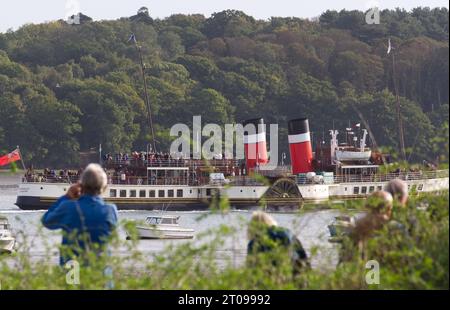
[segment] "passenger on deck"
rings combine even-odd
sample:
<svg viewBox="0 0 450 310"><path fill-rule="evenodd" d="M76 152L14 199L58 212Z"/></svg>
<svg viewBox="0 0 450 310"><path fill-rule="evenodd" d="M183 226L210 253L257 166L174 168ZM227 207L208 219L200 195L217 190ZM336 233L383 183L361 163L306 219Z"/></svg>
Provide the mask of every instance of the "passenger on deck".
<svg viewBox="0 0 450 310"><path fill-rule="evenodd" d="M291 256L288 258L292 264L294 274L298 274L302 268L306 268L310 266L307 255L299 239L287 228L279 227L274 219L266 213L261 211L257 211L253 213L249 226L248 231L247 262L250 267L255 267L263 261L268 259L270 263L274 267L278 265L278 260L283 257L276 256L286 254Z"/></svg>
<svg viewBox="0 0 450 310"><path fill-rule="evenodd" d="M125 172L126 171L122 171L120 174L120 184L126 184L127 180L127 176Z"/></svg>
<svg viewBox="0 0 450 310"><path fill-rule="evenodd" d="M105 203L100 196L105 190L107 186L107 177L103 169L98 164L89 164L81 175L81 182L71 186L65 195L59 198L49 209L42 218L42 222L45 227L52 230L63 229L63 234L62 245L64 246L60 254L60 264L63 265L68 261L83 255L91 250L98 255L104 251L109 238L117 224L117 209L115 205Z"/></svg>

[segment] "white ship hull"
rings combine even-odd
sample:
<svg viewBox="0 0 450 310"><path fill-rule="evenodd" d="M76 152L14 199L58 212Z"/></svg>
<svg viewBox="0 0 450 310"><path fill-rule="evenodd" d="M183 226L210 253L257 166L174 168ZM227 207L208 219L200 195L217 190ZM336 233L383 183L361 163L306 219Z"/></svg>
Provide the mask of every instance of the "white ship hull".
<svg viewBox="0 0 450 310"><path fill-rule="evenodd" d="M164 227L161 225L153 227L148 227L138 226L136 227L138 234L139 238L144 239L190 239L194 237L194 230L190 229L186 229L177 227Z"/></svg>
<svg viewBox="0 0 450 310"><path fill-rule="evenodd" d="M12 253L14 250L15 242L15 238L11 237L6 237L4 238L0 238L0 254L7 253Z"/></svg>
<svg viewBox="0 0 450 310"><path fill-rule="evenodd" d="M257 185L235 186L224 187L220 186L210 186L166 185L162 186L150 185L110 185L104 196L105 200L116 204L119 209L174 210L207 210L212 202L216 201L221 197L226 197L232 207L245 209L257 207L263 204L298 206L302 203L315 203L322 202L332 199L347 199L362 198L374 191L381 190L391 178L380 178L376 176L368 179L342 181L338 180L330 184L294 184L296 194L292 196L281 193L279 196L269 196L270 186ZM21 208L27 210L46 209L60 197L65 194L71 184L65 183L24 183L19 184L18 196L16 204ZM449 182L448 171L422 177L404 178L410 189L418 194L422 193L449 190Z"/></svg>

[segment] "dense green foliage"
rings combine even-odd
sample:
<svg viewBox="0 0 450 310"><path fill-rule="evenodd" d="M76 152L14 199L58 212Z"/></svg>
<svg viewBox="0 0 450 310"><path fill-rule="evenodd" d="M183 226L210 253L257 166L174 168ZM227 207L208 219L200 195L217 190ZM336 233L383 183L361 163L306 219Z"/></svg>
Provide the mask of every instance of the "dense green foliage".
<svg viewBox="0 0 450 310"><path fill-rule="evenodd" d="M337 265L323 256L325 262L330 261L330 265L324 264L319 268L306 269L293 277L291 264L285 251L275 251L268 253L267 259L260 259L259 264L247 265L236 265L231 257L223 257L224 242L228 239L226 247L230 247L229 239L237 238L239 230L246 230L248 223L243 220L234 225L224 225L196 235L196 241L168 246L161 252L154 254L146 254L140 251L134 238L128 241L120 240L115 236L111 242L113 253L119 249L129 255L116 255L97 258L91 251L85 255L90 267L81 267L80 272L79 285L74 285L66 282L74 273L57 266L52 258L53 248L47 245L47 255L36 261L31 260L29 251L34 247L30 236L23 236L23 241L19 246L19 252L12 257L3 257L0 261L0 279L3 289L98 289L111 288L112 282L114 289L312 289L449 289L449 216L448 191L439 195L427 195L410 200L407 209L401 210L397 205L394 209L393 220L403 224L407 233L382 229L368 242L364 252L365 258L358 252L354 253L353 260ZM368 282L365 279L375 279L371 272L373 267L366 267L367 260L376 260L379 264L379 284ZM309 251L309 256L330 253L316 248ZM363 201L350 204L359 210L363 207ZM123 222L131 233L135 224ZM297 221L297 215L293 214L291 219L300 226L301 221ZM104 273L106 266L110 267L111 273ZM39 232L35 237L39 237L47 244ZM272 261L278 262L275 266Z"/></svg>
<svg viewBox="0 0 450 310"><path fill-rule="evenodd" d="M83 15L82 25L69 25L62 21L36 25L25 25L18 30L0 34L0 151L4 152L20 145L26 160L32 160L35 165L77 165L77 151L86 151L102 143L104 152L144 149L150 139L137 52L134 45L127 41L131 33L135 33L143 52L159 147L166 150L170 142L167 129L177 122L192 123L192 115L202 115L204 123L240 122L249 117L263 116L267 123L278 123L280 127L280 152L287 149L286 120L300 116L308 116L316 139L333 126L343 128L349 124L365 120L374 134L378 145L397 148L398 139L391 57L386 54L388 37L392 38L397 64L397 81L404 120L406 145L414 160L424 159L435 160L437 155L433 139L438 132L444 139L448 136L449 78L448 9L417 8L409 12L403 10L381 11L381 25L366 25L364 11L327 11L314 21L296 18L274 17L267 21L257 20L239 11L222 11L207 18L201 15L174 15L162 20L150 18L147 10L142 9L134 16L113 21L94 21Z"/></svg>

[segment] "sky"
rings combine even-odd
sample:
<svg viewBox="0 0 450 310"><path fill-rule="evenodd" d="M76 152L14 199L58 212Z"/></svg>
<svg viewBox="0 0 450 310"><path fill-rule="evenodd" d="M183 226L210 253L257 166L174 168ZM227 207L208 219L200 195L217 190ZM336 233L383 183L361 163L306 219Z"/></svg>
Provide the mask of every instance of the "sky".
<svg viewBox="0 0 450 310"><path fill-rule="evenodd" d="M382 9L392 9L398 7L409 10L415 7L449 7L449 0L334 0L310 0L306 1L292 0L0 0L0 32L5 32L10 28L14 30L27 23L40 23L54 20L63 19L79 11L95 20L110 19L115 19L134 15L140 7L145 6L149 9L152 18L162 18L179 13L188 14L201 13L208 17L213 13L227 9L235 9L240 10L259 19L267 19L273 16L311 18L316 17L328 9L340 10L345 9L350 10L355 9L366 10L372 7L378 7Z"/></svg>

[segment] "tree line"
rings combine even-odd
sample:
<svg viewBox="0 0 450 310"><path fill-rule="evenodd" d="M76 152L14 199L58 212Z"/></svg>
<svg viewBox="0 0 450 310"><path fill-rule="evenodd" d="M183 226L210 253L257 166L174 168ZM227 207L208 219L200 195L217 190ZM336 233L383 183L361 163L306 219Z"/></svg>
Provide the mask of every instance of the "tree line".
<svg viewBox="0 0 450 310"><path fill-rule="evenodd" d="M381 11L379 26L365 24L365 11L326 11L316 20L276 17L267 20L258 20L240 11L226 10L209 16L176 14L164 19L153 19L147 8L141 8L136 15L115 20L95 21L83 14L79 25L69 24L62 20L34 25L25 25L17 30L0 34L0 151L5 152L20 144L24 159L38 166L77 166L80 152L96 148L101 143L104 152L144 150L151 139L147 118L143 85L136 46L127 40L133 32L142 50L159 150L167 150L170 144L169 127L178 122L192 124L192 115L201 115L204 123L211 122L221 124L238 122L259 116L264 117L267 123L278 123L280 127L280 151L287 151L287 121L294 117L307 116L316 140L328 139L328 128L346 128L349 122L356 123L363 117L373 133L379 146L398 148L398 138L392 58L386 53L390 37L396 59L396 77L409 156L412 161L435 160L437 156L448 152L449 68L448 10L444 8L418 8L408 11L399 9Z"/></svg>

